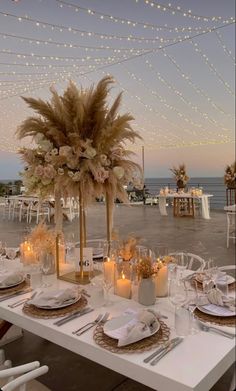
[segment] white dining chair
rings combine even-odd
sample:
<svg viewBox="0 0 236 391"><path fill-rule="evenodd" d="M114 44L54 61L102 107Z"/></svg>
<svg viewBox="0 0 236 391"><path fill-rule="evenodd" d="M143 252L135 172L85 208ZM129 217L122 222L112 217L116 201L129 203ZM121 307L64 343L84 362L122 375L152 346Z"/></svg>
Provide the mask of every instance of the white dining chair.
<svg viewBox="0 0 236 391"><path fill-rule="evenodd" d="M232 211L228 211L226 214L227 224L227 239L226 237L227 244L227 248L229 248L229 243L230 239L234 239L233 240L235 244L236 234L236 212Z"/></svg>
<svg viewBox="0 0 236 391"><path fill-rule="evenodd" d="M206 263L204 259L199 256L195 254L190 253L186 253L184 252L184 254L188 258L187 265L187 269L197 271L201 271L205 269ZM174 257L176 255L181 255L183 252L177 252L173 253L168 254Z"/></svg>
<svg viewBox="0 0 236 391"><path fill-rule="evenodd" d="M72 197L70 200L70 220L72 221L76 216L79 217L79 202L78 198L76 198Z"/></svg>
<svg viewBox="0 0 236 391"><path fill-rule="evenodd" d="M28 220L30 224L31 222L33 217L36 217L36 224L40 223L39 222L39 217L42 216L46 218L47 218L48 222L50 222L50 208L48 203L46 202L40 203L42 202L37 201L33 201L30 203L29 212L29 218Z"/></svg>
<svg viewBox="0 0 236 391"><path fill-rule="evenodd" d="M40 362L36 361L18 366L14 367L11 367L11 360L6 360L0 367L0 386L1 391L11 391L15 390L20 391L50 391L49 388L34 380L38 377L48 372L48 366L40 366ZM4 357L4 353L2 350L0 357Z"/></svg>
<svg viewBox="0 0 236 391"><path fill-rule="evenodd" d="M19 212L19 222L21 222L23 217L27 218L26 219L27 224L29 221L30 202L29 201L25 202L27 201L22 201L20 205Z"/></svg>

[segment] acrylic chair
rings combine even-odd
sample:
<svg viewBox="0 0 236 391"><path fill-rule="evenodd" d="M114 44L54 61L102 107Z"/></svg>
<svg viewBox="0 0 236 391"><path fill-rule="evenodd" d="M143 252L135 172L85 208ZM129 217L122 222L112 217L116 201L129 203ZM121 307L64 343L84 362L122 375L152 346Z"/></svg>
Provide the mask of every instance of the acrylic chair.
<svg viewBox="0 0 236 391"><path fill-rule="evenodd" d="M183 253L188 258L187 265L187 269L189 270L200 271L198 272L203 271L206 265L206 263L204 259L199 256L195 254L184 252L176 252L174 253L168 254L174 257L176 255L180 255Z"/></svg>
<svg viewBox="0 0 236 391"><path fill-rule="evenodd" d="M236 224L235 225L236 216L236 212L230 211L229 210L226 214L227 222L227 239L226 237L227 244L227 248L229 248L229 242L232 238L235 243L236 236L236 232L235 228Z"/></svg>
<svg viewBox="0 0 236 391"><path fill-rule="evenodd" d="M1 391L11 391L15 390L20 391L51 391L47 387L36 381L34 379L48 372L48 366L44 366L40 367L40 363L37 361L14 367L11 367L11 360L6 360L0 367L0 386L3 388L0 388ZM4 357L4 353L1 349L1 356ZM4 378L4 385L1 385Z"/></svg>

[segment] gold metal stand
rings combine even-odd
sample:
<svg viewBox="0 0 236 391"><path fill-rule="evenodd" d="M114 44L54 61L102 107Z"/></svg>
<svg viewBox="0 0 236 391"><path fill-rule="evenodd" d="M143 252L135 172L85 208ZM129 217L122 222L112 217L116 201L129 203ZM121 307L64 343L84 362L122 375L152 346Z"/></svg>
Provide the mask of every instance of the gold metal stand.
<svg viewBox="0 0 236 391"><path fill-rule="evenodd" d="M79 258L80 271L74 271L60 275L59 252L60 234L61 233L57 232L56 239L56 260L57 278L65 281L77 284L87 284L90 282L89 277L89 272L84 272L83 265L83 259L84 247L86 247L86 216L84 208L83 192L80 187L79 192L79 209L80 213L79 218L80 240L80 254ZM55 215L60 215L60 212ZM56 204L59 205L59 203Z"/></svg>
<svg viewBox="0 0 236 391"><path fill-rule="evenodd" d="M113 206L114 204L112 198L111 200L107 191L106 196L106 211L107 229L107 234L108 250L108 254L106 255L110 256L111 248L112 235L113 225Z"/></svg>

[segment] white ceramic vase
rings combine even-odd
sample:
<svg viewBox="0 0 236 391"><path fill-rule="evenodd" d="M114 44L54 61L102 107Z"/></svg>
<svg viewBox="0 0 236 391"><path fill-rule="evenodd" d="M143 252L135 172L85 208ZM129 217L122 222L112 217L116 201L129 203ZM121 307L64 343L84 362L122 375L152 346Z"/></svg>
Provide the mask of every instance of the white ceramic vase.
<svg viewBox="0 0 236 391"><path fill-rule="evenodd" d="M147 306L155 304L156 298L156 288L155 283L152 278L142 278L139 283L138 292L138 301L139 303L144 305Z"/></svg>

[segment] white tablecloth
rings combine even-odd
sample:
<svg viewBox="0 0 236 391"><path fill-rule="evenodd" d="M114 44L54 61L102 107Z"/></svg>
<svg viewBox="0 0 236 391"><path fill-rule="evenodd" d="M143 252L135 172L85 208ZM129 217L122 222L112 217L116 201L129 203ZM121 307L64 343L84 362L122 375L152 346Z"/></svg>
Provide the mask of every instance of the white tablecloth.
<svg viewBox="0 0 236 391"><path fill-rule="evenodd" d="M185 193L186 194L173 193L175 194L161 195L158 196L159 200L159 209L160 213L163 217L168 215L166 207L166 203L167 199L182 198L192 198L200 201L201 203L201 215L203 219L210 219L210 213L209 198L213 196L214 195L208 194L204 194L201 196L193 196L189 194Z"/></svg>

